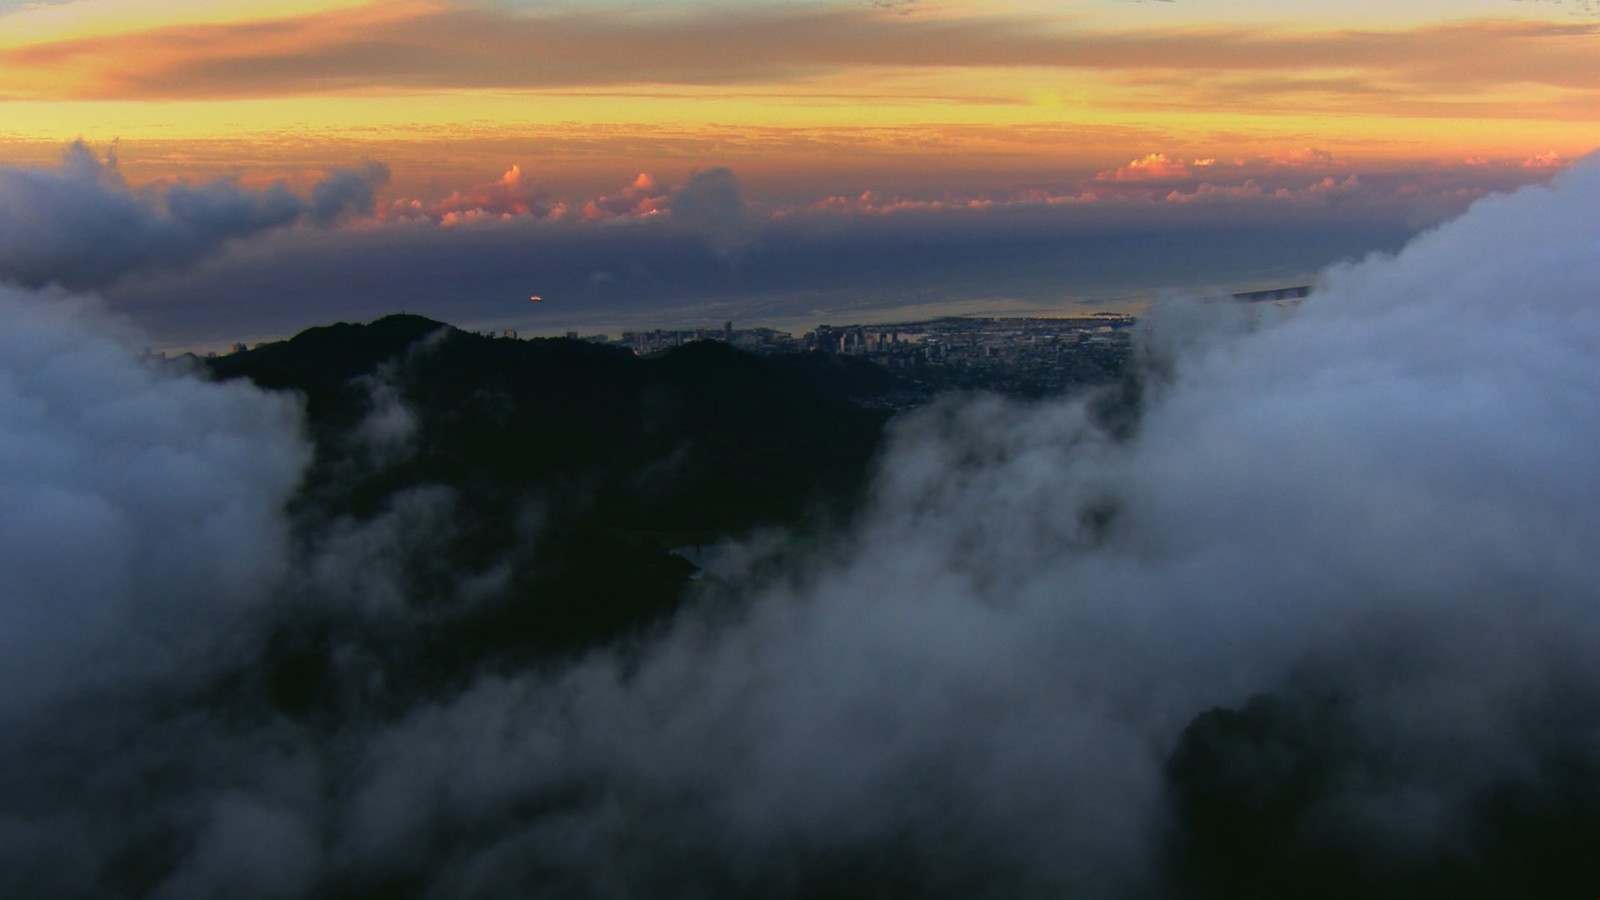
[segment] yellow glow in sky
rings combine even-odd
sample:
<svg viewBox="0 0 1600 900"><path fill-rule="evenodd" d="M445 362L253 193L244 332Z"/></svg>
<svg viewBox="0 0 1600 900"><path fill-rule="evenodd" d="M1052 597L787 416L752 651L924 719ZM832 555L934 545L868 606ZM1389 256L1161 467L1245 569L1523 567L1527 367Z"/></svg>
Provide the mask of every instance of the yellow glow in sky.
<svg viewBox="0 0 1600 900"><path fill-rule="evenodd" d="M207 0L77 0L69 3L25 3L11 10L0 4L0 48L23 46L33 43L85 37L108 36L178 25L244 23L292 17L342 8L347 9L366 5L364 0L233 0L224 3Z"/></svg>
<svg viewBox="0 0 1600 900"><path fill-rule="evenodd" d="M204 141L254 145L256 157L289 156L304 142L380 159L407 142L453 142L463 169L484 169L482 149L521 139L544 142L550 158L671 158L683 145L649 138L652 129L700 141L710 164L738 160L748 169L848 169L865 155L896 154L909 169L1091 165L1174 147L1211 155L1317 144L1356 159L1585 152L1595 141L1600 110L1600 27L1580 4L1468 0L1403 4L1358 0L1317 8L1244 0L1133 3L1099 0L1071 4L926 2L887 11L863 4L748 3L735 6L428 2L179 2L148 0L81 0L57 5L0 5L0 114L9 145L123 140L125 158L137 158L140 144ZM818 130L830 133L808 160L796 156L796 140ZM1017 140L969 138L1010 128L1036 130ZM896 142L895 130L933 140Z"/></svg>

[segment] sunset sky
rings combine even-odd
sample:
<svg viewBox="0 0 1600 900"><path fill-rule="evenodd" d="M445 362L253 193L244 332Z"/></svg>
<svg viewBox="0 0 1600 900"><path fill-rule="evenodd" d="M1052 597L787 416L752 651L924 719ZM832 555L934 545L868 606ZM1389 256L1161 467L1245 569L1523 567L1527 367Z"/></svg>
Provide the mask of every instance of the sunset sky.
<svg viewBox="0 0 1600 900"><path fill-rule="evenodd" d="M1556 0L1347 0L1336 5L1230 0L1154 0L661 3L402 0L387 2L100 0L0 3L0 280L96 291L167 345L275 337L312 324L407 309L472 327L604 330L729 318L751 325L973 309L1053 312L1093 305L1134 307L1165 290L1248 287L1308 277L1326 264L1393 247L1487 192L1545 179L1600 143L1600 5ZM527 308L528 293L549 295L551 308Z"/></svg>

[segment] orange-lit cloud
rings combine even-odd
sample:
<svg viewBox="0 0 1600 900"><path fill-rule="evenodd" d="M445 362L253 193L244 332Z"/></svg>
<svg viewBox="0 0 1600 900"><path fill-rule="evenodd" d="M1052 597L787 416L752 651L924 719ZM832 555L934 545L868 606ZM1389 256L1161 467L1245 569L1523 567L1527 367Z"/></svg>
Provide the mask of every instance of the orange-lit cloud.
<svg viewBox="0 0 1600 900"><path fill-rule="evenodd" d="M517 165L513 165L497 180L489 184L475 187L463 192L454 192L434 206L433 213L441 218L471 214L483 214L504 216L536 214L544 214L546 194Z"/></svg>
<svg viewBox="0 0 1600 900"><path fill-rule="evenodd" d="M652 84L711 85L794 83L852 69L966 70L1035 68L1129 73L1142 79L1160 73L1180 73L1198 91L1355 95L1379 104L1395 90L1467 97L1492 86L1532 85L1592 95L1600 81L1600 55L1591 50L1598 31L1594 24L1481 21L1396 31L1294 31L1246 28L1106 30L1035 16L898 16L867 8L787 7L652 14L583 11L520 13L488 7L407 1L252 22L177 26L11 46L0 60L0 92L14 97L174 99L469 89L525 89ZM1165 85L1180 106L1190 94L1175 82ZM1275 73L1231 84L1219 77Z"/></svg>
<svg viewBox="0 0 1600 900"><path fill-rule="evenodd" d="M1184 25L1153 15L1052 15L1035 5L942 3L892 4L629 7L410 0L315 9L310 1L240 8L213 22L196 3L145 28L135 17L86 30L0 31L0 88L2 121L0 160L39 159L79 134L97 143L124 138L124 171L131 184L211 177L280 178L304 192L331 161L383 158L395 176L384 198L385 216L457 223L515 217L598 220L658 214L694 170L727 167L769 208L800 210L822 201L860 209L895 203L978 207L1020 198L1098 198L1243 191L1252 177L1265 196L1403 161L1481 158L1557 166L1587 149L1600 96L1600 27L1593 22L1504 18L1358 28L1280 17L1273 24ZM618 188L643 170L658 181Z"/></svg>
<svg viewBox="0 0 1600 900"><path fill-rule="evenodd" d="M1117 183L1193 178L1208 158L1220 167L1309 143L1339 156L1375 160L1526 156L1546 149L1571 157L1588 150L1600 97L1600 63L1594 22L1506 20L1337 28L1313 23L1204 26L1141 16L1072 17L1008 5L918 4L911 16L867 3L659 9L496 5L445 0L399 0L386 4L234 8L226 20L209 21L197 5L142 28L136 20L101 23L77 35L66 29L0 32L1 160L43 159L67 139L124 140L129 181L221 176L243 160L304 188L327 161L371 157L391 162L396 191L428 206L458 191L456 217L519 214L516 203L593 218L622 214L636 203L613 187L641 170L678 182L693 169L727 165L755 189L788 192L787 203L867 191L924 195L953 176L968 179L951 191L1001 191L1046 181L1053 187L1106 170ZM513 158L566 202L537 197L492 182ZM1127 162L1165 147L1170 159Z"/></svg>
<svg viewBox="0 0 1600 900"><path fill-rule="evenodd" d="M451 192L441 200L430 202L414 198L401 198L391 201L381 213L384 219L429 221L448 226L525 217L595 221L653 215L667 211L671 192L648 173L641 173L620 191L587 198L557 198L523 171L520 165L513 164L495 181Z"/></svg>
<svg viewBox="0 0 1600 900"><path fill-rule="evenodd" d="M1230 160L1151 153L1077 183L988 194L945 194L935 197L919 197L868 191L853 195L833 194L799 208L778 210L776 215L882 215L1012 210L1024 208L1192 204L1224 204L1248 201L1263 205L1294 207L1333 203L1388 207L1406 203L1428 210L1427 215L1443 215L1490 191L1528 182L1527 170L1567 166L1571 162L1545 153L1525 160L1483 158L1388 170L1362 167L1317 148L1301 148L1270 155Z"/></svg>
<svg viewBox="0 0 1600 900"><path fill-rule="evenodd" d="M1549 169L1564 168L1571 165L1571 161L1562 155L1553 151L1548 151L1528 157L1521 163L1522 167L1533 169Z"/></svg>
<svg viewBox="0 0 1600 900"><path fill-rule="evenodd" d="M1335 156L1327 151L1309 147L1303 147L1256 157L1219 160L1213 157L1195 158L1187 161L1163 152L1149 153L1117 168L1101 171L1096 176L1096 182L1117 182L1173 181L1199 177L1226 178L1228 174L1274 168L1323 169L1338 164Z"/></svg>
<svg viewBox="0 0 1600 900"><path fill-rule="evenodd" d="M1248 158L1222 159L1164 152L1147 153L1123 166L1055 184L976 193L947 189L918 193L870 189L852 194L827 194L798 202L746 201L729 171L716 168L673 183L642 172L624 187L592 194L570 193L558 197L514 165L495 181L453 191L437 202L402 196L381 209L379 218L454 226L522 219L544 219L554 223L590 223L661 216L693 227L719 223L721 233L771 220L821 215L929 215L1119 203L1164 204L1220 203L1245 200L1301 204L1336 199L1376 204L1432 199L1450 205L1542 177L1528 172L1566 167L1571 161L1551 152L1520 159L1472 158L1388 169L1362 165L1317 148L1301 147ZM693 214L683 199L696 193L713 197L712 216Z"/></svg>
<svg viewBox="0 0 1600 900"><path fill-rule="evenodd" d="M627 216L645 216L658 214L667 210L668 192L649 173L641 173L616 196L603 196L590 200L583 205L582 214L584 218L592 221Z"/></svg>
<svg viewBox="0 0 1600 900"><path fill-rule="evenodd" d="M1192 173L1191 165L1178 159L1169 158L1166 153L1152 153L1131 161L1125 166L1099 173L1096 180L1109 181L1138 180L1170 178L1176 176L1186 177Z"/></svg>

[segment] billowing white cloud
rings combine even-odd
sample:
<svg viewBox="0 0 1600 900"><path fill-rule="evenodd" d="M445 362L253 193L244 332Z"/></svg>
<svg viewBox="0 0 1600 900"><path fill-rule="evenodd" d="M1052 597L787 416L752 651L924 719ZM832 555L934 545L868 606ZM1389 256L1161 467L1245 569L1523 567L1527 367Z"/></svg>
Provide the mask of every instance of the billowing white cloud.
<svg viewBox="0 0 1600 900"><path fill-rule="evenodd" d="M1532 777L1526 767L1556 744L1594 734L1593 686L1600 673L1597 542L1600 316L1591 289L1600 273L1600 170L1591 165L1546 187L1488 200L1399 253L1330 271L1302 308L1263 312L1225 306L1228 327L1197 339L1184 309L1153 316L1148 347L1164 357L1133 437L1112 440L1082 400L1022 407L993 400L952 404L905 421L883 466L873 511L859 531L792 583L751 600L731 625L684 624L640 663L595 659L554 683L489 679L461 697L398 722L378 739L345 826L367 865L411 871L424 822L502 833L493 846L460 849L439 889L505 891L538 873L620 896L662 887L804 893L806 872L881 878L927 892L1117 896L1159 887L1164 836L1174 827L1164 766L1194 717L1259 693L1340 697L1353 744L1372 748L1308 811L1329 841L1363 848L1375 865L1492 840L1475 812L1488 791ZM1527 706L1573 691L1569 719L1540 723ZM516 823L515 807L557 806Z"/></svg>
<svg viewBox="0 0 1600 900"><path fill-rule="evenodd" d="M864 519L775 582L746 583L625 654L597 653L557 671L499 671L398 707L348 706L342 720L291 722L269 708L209 703L219 676L194 678L194 691L142 691L147 629L118 627L130 611L156 610L145 624L199 648L244 631L260 585L288 585L310 601L353 594L422 521L461 513L444 500L400 498L378 538L343 533L294 579L272 577L286 559L276 510L304 455L281 400L148 373L72 308L7 301L3 388L9 501L0 507L16 645L3 706L12 720L0 743L0 856L31 895L302 896L407 892L416 896L723 896L806 896L848 888L959 897L1175 895L1166 839L1179 830L1170 763L1195 718L1265 693L1309 716L1332 703L1338 776L1308 794L1298 839L1330 841L1379 873L1418 860L1478 860L1496 825L1482 803L1500 789L1541 801L1557 793L1568 756L1593 769L1600 671L1599 405L1600 166L1589 162L1542 186L1488 199L1398 253L1332 269L1298 309L1181 304L1149 316L1141 413L1128 433L1108 434L1096 403L1079 398L1027 405L980 399L950 402L899 422ZM327 643L331 688L361 697L386 604ZM103 673L136 672L116 704L73 661ZM307 605L289 602L260 614L287 622Z"/></svg>
<svg viewBox="0 0 1600 900"><path fill-rule="evenodd" d="M90 687L116 687L198 664L195 655L215 651L232 623L265 600L286 559L286 532L280 509L295 486L308 451L298 436L298 408L292 401L239 386L216 386L133 355L133 336L84 302L62 297L42 298L0 288L0 488L5 516L0 535L0 674L9 686L0 697L0 720Z"/></svg>

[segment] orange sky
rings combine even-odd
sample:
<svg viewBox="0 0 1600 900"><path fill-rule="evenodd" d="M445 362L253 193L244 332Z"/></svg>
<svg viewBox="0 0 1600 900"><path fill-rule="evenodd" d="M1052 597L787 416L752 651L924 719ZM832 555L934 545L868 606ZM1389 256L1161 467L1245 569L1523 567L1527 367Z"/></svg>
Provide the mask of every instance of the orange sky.
<svg viewBox="0 0 1600 900"><path fill-rule="evenodd" d="M61 4L0 4L0 156L17 162L46 161L75 137L101 148L118 139L123 172L133 181L229 173L308 184L322 167L373 157L391 164L393 194L432 198L495 178L513 163L559 189L590 195L642 170L673 178L713 164L735 167L752 192L803 195L879 187L910 192L956 186L1083 176L1161 151L1198 159L1279 155L1308 146L1356 161L1526 158L1546 151L1572 157L1591 148L1600 132L1600 23L1587 4L1500 0L1402 4L1344 3L1337 17L1317 19L1248 0L1051 3L773 3L711 4L383 2L174 3L169 0L78 0Z"/></svg>
<svg viewBox="0 0 1600 900"><path fill-rule="evenodd" d="M269 338L328 321L372 318L401 308L469 326L541 332L726 321L795 325L937 311L1135 309L1165 291L1303 283L1329 264L1392 248L1490 193L1546 181L1600 144L1600 0L1342 0L1337 5L1258 0L754 0L675 3L649 0L0 0L0 282L95 291L169 347Z"/></svg>

